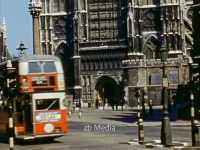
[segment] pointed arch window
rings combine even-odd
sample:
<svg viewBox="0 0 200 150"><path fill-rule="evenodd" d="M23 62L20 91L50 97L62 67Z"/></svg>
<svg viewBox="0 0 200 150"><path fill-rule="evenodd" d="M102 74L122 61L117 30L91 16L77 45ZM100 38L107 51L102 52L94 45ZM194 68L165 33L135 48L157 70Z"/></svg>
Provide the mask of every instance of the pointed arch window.
<svg viewBox="0 0 200 150"><path fill-rule="evenodd" d="M145 42L143 50L143 52L147 59L157 59L158 57L157 50L159 46L159 42L157 37L154 35L150 35Z"/></svg>

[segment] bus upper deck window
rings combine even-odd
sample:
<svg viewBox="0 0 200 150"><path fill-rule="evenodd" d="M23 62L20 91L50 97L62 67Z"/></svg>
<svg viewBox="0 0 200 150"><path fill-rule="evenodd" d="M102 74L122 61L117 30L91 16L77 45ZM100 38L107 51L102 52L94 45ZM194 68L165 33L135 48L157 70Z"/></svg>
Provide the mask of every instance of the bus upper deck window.
<svg viewBox="0 0 200 150"><path fill-rule="evenodd" d="M45 63L44 61L43 70L45 73L51 73L49 72L53 73L51 72L56 72L56 68L54 62L48 61L46 61Z"/></svg>
<svg viewBox="0 0 200 150"><path fill-rule="evenodd" d="M39 64L36 62L29 62L29 73L40 73L41 72L41 68Z"/></svg>
<svg viewBox="0 0 200 150"><path fill-rule="evenodd" d="M29 62L29 73L55 73L56 71L55 63L52 61L42 61L40 62Z"/></svg>

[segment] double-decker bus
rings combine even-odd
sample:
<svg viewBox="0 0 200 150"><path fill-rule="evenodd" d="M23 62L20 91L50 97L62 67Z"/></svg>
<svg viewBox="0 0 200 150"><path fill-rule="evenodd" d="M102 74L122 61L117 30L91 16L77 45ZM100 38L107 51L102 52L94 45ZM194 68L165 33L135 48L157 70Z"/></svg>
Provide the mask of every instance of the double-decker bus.
<svg viewBox="0 0 200 150"><path fill-rule="evenodd" d="M64 75L62 65L60 59L55 56L49 55L34 55L28 56L20 57L16 59L12 60L12 65L17 71L17 75L16 80L19 86L17 96L13 100L13 107L14 129L15 138L27 140L29 139L44 138L54 138L62 136L68 131L67 124L67 111L64 103L66 100L65 90ZM7 102L4 98L4 92L1 96L0 107L0 135L8 135L8 115ZM0 64L0 70L5 69L6 63Z"/></svg>

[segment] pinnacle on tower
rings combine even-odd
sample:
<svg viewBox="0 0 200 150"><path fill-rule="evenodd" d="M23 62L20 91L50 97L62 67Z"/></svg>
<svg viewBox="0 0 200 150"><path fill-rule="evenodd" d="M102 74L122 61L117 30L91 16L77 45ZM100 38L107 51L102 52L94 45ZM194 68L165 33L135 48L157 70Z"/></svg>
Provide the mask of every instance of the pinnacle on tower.
<svg viewBox="0 0 200 150"><path fill-rule="evenodd" d="M29 10L31 11L29 11L32 16L34 17L38 17L40 14L42 10L42 4L41 0L30 0L29 5Z"/></svg>

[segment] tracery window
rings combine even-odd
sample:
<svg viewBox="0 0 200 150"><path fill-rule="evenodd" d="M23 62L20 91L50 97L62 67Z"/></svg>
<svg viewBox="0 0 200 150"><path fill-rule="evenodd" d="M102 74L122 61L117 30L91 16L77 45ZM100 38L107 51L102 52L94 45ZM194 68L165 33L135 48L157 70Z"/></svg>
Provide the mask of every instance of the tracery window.
<svg viewBox="0 0 200 150"><path fill-rule="evenodd" d="M100 1L92 0L88 0L89 22L89 39L93 41L94 41L117 39L119 38L119 34L118 33L120 30L120 23L121 15L119 9L120 11L121 5L121 1L119 0L110 0Z"/></svg>
<svg viewBox="0 0 200 150"><path fill-rule="evenodd" d="M58 18L54 18L54 32L57 37L61 38L65 38L66 34L66 18L64 17L60 17Z"/></svg>

